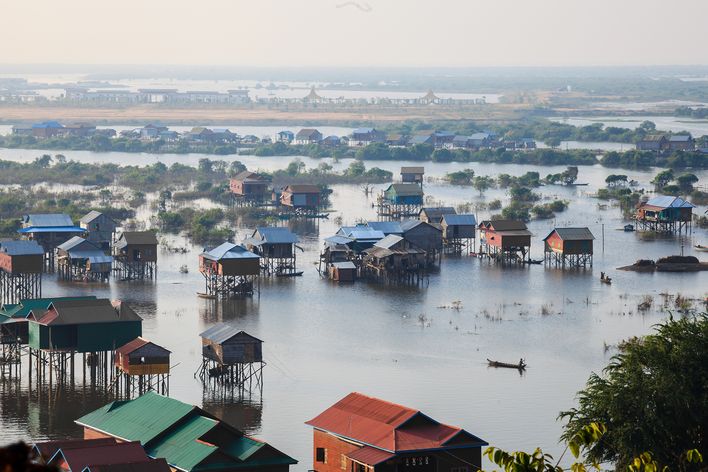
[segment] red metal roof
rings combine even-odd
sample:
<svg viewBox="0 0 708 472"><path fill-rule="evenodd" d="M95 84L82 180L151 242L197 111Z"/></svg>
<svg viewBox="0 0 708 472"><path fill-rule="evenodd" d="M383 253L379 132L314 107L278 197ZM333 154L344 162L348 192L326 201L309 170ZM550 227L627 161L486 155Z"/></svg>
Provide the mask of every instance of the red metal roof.
<svg viewBox="0 0 708 472"><path fill-rule="evenodd" d="M396 455L370 446L366 446L347 454L347 457L354 461L371 466L375 466L392 458Z"/></svg>
<svg viewBox="0 0 708 472"><path fill-rule="evenodd" d="M47 461L53 457L59 449L67 450L74 448L86 448L116 444L117 442L115 438L82 439L56 440L38 442L34 443L33 447L38 453L42 460Z"/></svg>
<svg viewBox="0 0 708 472"><path fill-rule="evenodd" d="M49 463L56 465L62 456L71 471L82 471L85 467L95 464L108 465L112 464L131 463L146 461L150 460L139 442L127 442L84 448L76 448L60 449L55 455Z"/></svg>
<svg viewBox="0 0 708 472"><path fill-rule="evenodd" d="M442 424L428 417L417 410L354 392L348 395L316 417L306 423L318 429L367 445L393 453L414 450L443 448L453 438L463 433L462 442L457 441L455 445L481 445L486 443L482 440L459 428Z"/></svg>
<svg viewBox="0 0 708 472"><path fill-rule="evenodd" d="M141 337L137 337L137 338L118 348L115 351L116 354L121 354L126 355L145 345L151 342Z"/></svg>

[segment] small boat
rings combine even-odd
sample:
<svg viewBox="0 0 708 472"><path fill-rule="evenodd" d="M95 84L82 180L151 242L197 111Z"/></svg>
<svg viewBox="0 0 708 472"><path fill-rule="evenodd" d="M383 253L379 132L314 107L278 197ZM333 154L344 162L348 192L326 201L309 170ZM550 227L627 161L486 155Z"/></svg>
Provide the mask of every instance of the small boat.
<svg viewBox="0 0 708 472"><path fill-rule="evenodd" d="M214 295L209 294L201 292L197 292L197 296L200 298L209 299L215 299L218 298Z"/></svg>
<svg viewBox="0 0 708 472"><path fill-rule="evenodd" d="M487 359L488 365L489 367L502 368L512 368L520 370L525 370L527 365L523 359L520 359L519 363L517 364L508 363L490 360L491 359Z"/></svg>
<svg viewBox="0 0 708 472"><path fill-rule="evenodd" d="M543 262L543 260L535 260L530 259L522 261L527 264L542 264Z"/></svg>
<svg viewBox="0 0 708 472"><path fill-rule="evenodd" d="M697 251L704 252L708 252L708 246L704 246L700 244L696 244L694 247Z"/></svg>
<svg viewBox="0 0 708 472"><path fill-rule="evenodd" d="M295 277L302 276L304 272L305 271L298 271L296 272L284 272L276 273L276 276L279 277Z"/></svg>
<svg viewBox="0 0 708 472"><path fill-rule="evenodd" d="M628 224L624 226L623 229L625 232L632 232L635 230L634 225L630 224Z"/></svg>
<svg viewBox="0 0 708 472"><path fill-rule="evenodd" d="M612 283L612 279L605 274L604 272L601 272L600 280L601 282L609 285Z"/></svg>

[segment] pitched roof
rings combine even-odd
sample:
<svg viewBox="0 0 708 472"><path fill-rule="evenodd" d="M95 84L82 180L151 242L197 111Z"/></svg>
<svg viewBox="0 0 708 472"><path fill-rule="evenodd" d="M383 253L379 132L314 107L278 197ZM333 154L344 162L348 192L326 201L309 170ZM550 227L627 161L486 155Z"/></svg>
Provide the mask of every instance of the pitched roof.
<svg viewBox="0 0 708 472"><path fill-rule="evenodd" d="M644 137L644 138L639 141L643 142L657 142L666 139L666 136L662 134L651 134L653 135L648 135Z"/></svg>
<svg viewBox="0 0 708 472"><path fill-rule="evenodd" d="M232 177L232 180L241 181L253 181L264 182L267 180L262 176L252 171L245 170Z"/></svg>
<svg viewBox="0 0 708 472"><path fill-rule="evenodd" d="M281 227L258 227L254 232L250 240L253 240L259 244L294 244L299 241L298 237L287 228Z"/></svg>
<svg viewBox="0 0 708 472"><path fill-rule="evenodd" d="M387 190L393 190L397 196L423 196L423 191L418 184L414 183L395 183L391 184Z"/></svg>
<svg viewBox="0 0 708 472"><path fill-rule="evenodd" d="M73 448L86 448L114 444L116 444L116 438L98 438L96 439L76 439L54 440L35 442L32 447L40 458L45 462L52 458L60 448L66 450Z"/></svg>
<svg viewBox="0 0 708 472"><path fill-rule="evenodd" d="M385 237L384 233L366 225L358 225L356 226L344 226L339 229L337 233L338 235L342 235L353 240L379 240Z"/></svg>
<svg viewBox="0 0 708 472"><path fill-rule="evenodd" d="M401 227L404 233L406 233L411 230L417 227L422 225L436 229L437 231L441 231L441 227L437 224L433 224L416 219L409 219L401 221Z"/></svg>
<svg viewBox="0 0 708 472"><path fill-rule="evenodd" d="M206 259L217 261L228 259L260 259L260 256L249 251L243 246L228 242L225 242L213 249L204 252L200 255Z"/></svg>
<svg viewBox="0 0 708 472"><path fill-rule="evenodd" d="M72 472L81 471L88 466L94 464L117 464L135 462L145 462L150 460L139 442L122 442L119 443L100 445L84 448L75 448L59 449L49 462L51 464L56 464L60 458L63 458Z"/></svg>
<svg viewBox="0 0 708 472"><path fill-rule="evenodd" d="M321 135L321 133L316 129L304 128L297 132L296 138L301 139L314 139L317 135ZM313 91L314 93L314 88Z"/></svg>
<svg viewBox="0 0 708 472"><path fill-rule="evenodd" d="M391 234L402 234L403 230L399 222L395 221L371 221L366 224L376 230L381 231L384 235Z"/></svg>
<svg viewBox="0 0 708 472"><path fill-rule="evenodd" d="M99 248L89 241L85 239L78 236L74 236L58 246L57 245L57 249L62 250L68 252L91 252L100 251L102 255L103 253Z"/></svg>
<svg viewBox="0 0 708 472"><path fill-rule="evenodd" d="M292 184L287 186L282 190L288 190L292 193L315 193L320 194L320 189L317 185L311 184Z"/></svg>
<svg viewBox="0 0 708 472"><path fill-rule="evenodd" d="M122 233L119 239L125 241L126 244L131 245L157 245L158 243L157 238L155 233L151 231L137 231L133 232L127 231Z"/></svg>
<svg viewBox="0 0 708 472"><path fill-rule="evenodd" d="M73 221L72 221L70 216L66 214L28 214L23 217L23 222L28 226L37 228L44 227L74 227Z"/></svg>
<svg viewBox="0 0 708 472"><path fill-rule="evenodd" d="M374 246L381 248L389 249L404 240L402 237L394 234L390 234L375 243Z"/></svg>
<svg viewBox="0 0 708 472"><path fill-rule="evenodd" d="M246 337L262 343L263 341L237 328L225 323L218 323L200 334L200 337L211 341L217 344L223 343L235 337Z"/></svg>
<svg viewBox="0 0 708 472"><path fill-rule="evenodd" d="M124 355L128 355L133 352L147 345L151 345L161 350L166 354L170 354L170 351L148 340L141 337L137 337L137 338L120 347L115 349L115 353L119 353Z"/></svg>
<svg viewBox="0 0 708 472"><path fill-rule="evenodd" d="M104 216L107 218L113 220L109 216L97 211L93 210L90 211L90 212L83 216L80 220L81 223L89 223L94 220L102 216Z"/></svg>
<svg viewBox="0 0 708 472"><path fill-rule="evenodd" d="M658 196L648 200L645 204L646 205L664 208L694 208L696 206L679 197L675 196Z"/></svg>
<svg viewBox="0 0 708 472"><path fill-rule="evenodd" d="M442 424L428 417L417 410L354 392L349 394L319 415L306 423L315 428L391 453L427 449L444 449L452 438L462 437L466 440L462 443L469 446L478 446L487 445L484 441L459 428ZM460 445L456 440L455 445Z"/></svg>
<svg viewBox="0 0 708 472"><path fill-rule="evenodd" d="M402 166L401 169L400 173L402 174L407 173L420 174L424 174L424 167L422 166Z"/></svg>
<svg viewBox="0 0 708 472"><path fill-rule="evenodd" d="M35 240L9 240L7 241L0 241L0 252L13 256L26 255L44 255L44 250Z"/></svg>
<svg viewBox="0 0 708 472"><path fill-rule="evenodd" d="M672 135L668 138L670 142L690 142L692 139L691 135Z"/></svg>
<svg viewBox="0 0 708 472"><path fill-rule="evenodd" d="M396 455L373 447L365 446L345 455L353 461L371 466L375 466L392 458Z"/></svg>
<svg viewBox="0 0 708 472"><path fill-rule="evenodd" d="M595 238L591 231L586 227L566 227L564 228L554 228L543 240L547 240L554 232L557 233L560 238L565 241L580 240L594 240Z"/></svg>
<svg viewBox="0 0 708 472"><path fill-rule="evenodd" d="M97 296L81 296L77 297L57 297L47 298L25 299L21 299L19 303L15 304L3 304L0 310L0 315L16 318L25 318L34 310L38 310L37 314L41 315L53 302L68 300L95 300Z"/></svg>
<svg viewBox="0 0 708 472"><path fill-rule="evenodd" d="M32 310L32 316L37 323L44 325L69 325L103 323L123 321L142 321L142 318L125 304L118 302L114 304L107 299L67 299L54 301L44 310Z"/></svg>
<svg viewBox="0 0 708 472"><path fill-rule="evenodd" d="M492 229L495 231L520 231L528 229L526 225L523 221L513 220L485 220L480 223L480 226L484 226Z"/></svg>
<svg viewBox="0 0 708 472"><path fill-rule="evenodd" d="M171 469L164 458L157 458L146 461L116 464L105 464L91 465L85 468L83 472L170 472Z"/></svg>
<svg viewBox="0 0 708 472"><path fill-rule="evenodd" d="M424 207L420 209L419 215L425 213L429 219L435 220L436 223L443 215L456 214L456 210L452 207L446 207L442 206L440 207Z"/></svg>
<svg viewBox="0 0 708 472"><path fill-rule="evenodd" d="M475 215L469 214L444 214L442 217L442 221L448 226L463 226L467 225L476 226L476 219Z"/></svg>

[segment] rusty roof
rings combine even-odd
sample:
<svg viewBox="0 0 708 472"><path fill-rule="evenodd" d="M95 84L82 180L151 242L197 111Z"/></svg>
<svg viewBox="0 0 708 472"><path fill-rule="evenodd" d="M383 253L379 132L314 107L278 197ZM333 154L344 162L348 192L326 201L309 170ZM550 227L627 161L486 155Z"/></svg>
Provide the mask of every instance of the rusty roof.
<svg viewBox="0 0 708 472"><path fill-rule="evenodd" d="M456 437L455 446L476 446L487 445L483 440L459 428L442 424L430 418L417 410L358 393L354 391L313 419L305 423L315 428L369 446L392 453L425 449L444 449L449 441Z"/></svg>
<svg viewBox="0 0 708 472"><path fill-rule="evenodd" d="M370 446L366 446L345 455L355 462L371 466L375 466L392 458L396 455Z"/></svg>
<svg viewBox="0 0 708 472"><path fill-rule="evenodd" d="M83 472L170 472L171 469L164 458L157 458L146 461L115 464L107 464L91 465L85 468Z"/></svg>
<svg viewBox="0 0 708 472"><path fill-rule="evenodd" d="M170 354L170 351L142 337L137 337L137 338L120 347L114 350L116 354L127 355L146 345L151 344L156 347L165 351L165 353Z"/></svg>
<svg viewBox="0 0 708 472"><path fill-rule="evenodd" d="M289 191L292 193L315 193L320 194L320 189L317 185L311 184L291 184L284 187L283 191Z"/></svg>

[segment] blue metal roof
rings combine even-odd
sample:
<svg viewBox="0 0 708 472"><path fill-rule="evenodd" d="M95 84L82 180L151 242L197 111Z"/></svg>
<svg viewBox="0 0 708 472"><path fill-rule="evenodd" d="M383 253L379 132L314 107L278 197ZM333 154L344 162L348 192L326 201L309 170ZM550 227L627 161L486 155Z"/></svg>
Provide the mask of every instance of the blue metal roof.
<svg viewBox="0 0 708 472"><path fill-rule="evenodd" d="M679 197L671 196L657 196L647 201L646 205L668 208L695 208L695 205L692 204Z"/></svg>
<svg viewBox="0 0 708 472"><path fill-rule="evenodd" d="M95 254L97 255L92 255L87 258L92 264L107 263L111 263L113 262L113 258L114 257L103 254Z"/></svg>
<svg viewBox="0 0 708 472"><path fill-rule="evenodd" d="M248 251L245 247L228 242L226 242L212 249L201 254L205 257L205 258L218 261L218 260L229 259L259 259L258 255Z"/></svg>
<svg viewBox="0 0 708 472"><path fill-rule="evenodd" d="M42 129L45 128L63 128L63 127L59 122L55 121L44 121L46 122L37 123L32 125L32 128Z"/></svg>
<svg viewBox="0 0 708 472"><path fill-rule="evenodd" d="M286 244L288 243L293 244L298 242L298 237L287 228L281 227L258 227L254 235L255 238L256 233L260 235L262 242L266 243L281 244Z"/></svg>
<svg viewBox="0 0 708 472"><path fill-rule="evenodd" d="M365 225L358 225L356 226L343 226L338 230L337 234L345 236L354 240L377 240L382 239L385 235L380 231Z"/></svg>
<svg viewBox="0 0 708 472"><path fill-rule="evenodd" d="M403 230L399 222L391 221L373 221L367 223L369 227L382 232L384 235L393 234L402 234Z"/></svg>
<svg viewBox="0 0 708 472"><path fill-rule="evenodd" d="M331 236L324 239L325 243L329 245L347 245L353 242L354 241L350 238L344 236L338 235L333 235L335 236Z"/></svg>
<svg viewBox="0 0 708 472"><path fill-rule="evenodd" d="M370 133L374 131L374 128L358 128L353 131L352 134L366 134Z"/></svg>
<svg viewBox="0 0 708 472"><path fill-rule="evenodd" d="M53 232L58 233L82 233L86 232L86 229L74 226L68 227L63 226L59 227L37 227L31 226L18 230L18 233L24 234L39 233L49 233Z"/></svg>
<svg viewBox="0 0 708 472"><path fill-rule="evenodd" d="M75 226L70 216L66 214L60 214L28 214L23 217L23 222L28 226L41 227L50 226L54 227L67 226Z"/></svg>
<svg viewBox="0 0 708 472"><path fill-rule="evenodd" d="M443 221L448 225L469 225L476 226L476 219L474 215L470 214L444 214L442 217Z"/></svg>
<svg viewBox="0 0 708 472"><path fill-rule="evenodd" d="M2 252L12 256L19 255L43 255L45 250L35 241L0 241L0 252Z"/></svg>
<svg viewBox="0 0 708 472"><path fill-rule="evenodd" d="M669 139L670 142L688 142L692 139L690 135L671 135Z"/></svg>

